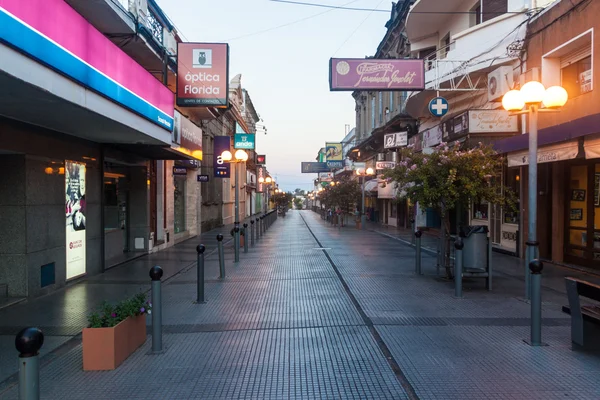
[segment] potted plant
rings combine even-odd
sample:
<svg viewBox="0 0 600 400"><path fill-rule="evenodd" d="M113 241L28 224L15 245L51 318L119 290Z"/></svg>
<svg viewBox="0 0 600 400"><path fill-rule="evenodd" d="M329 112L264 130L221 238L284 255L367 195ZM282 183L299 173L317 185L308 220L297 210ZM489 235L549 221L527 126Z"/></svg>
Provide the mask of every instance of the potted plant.
<svg viewBox="0 0 600 400"><path fill-rule="evenodd" d="M83 347L83 371L112 370L116 368L146 341L146 314L150 314L152 305L147 299L145 293L140 293L115 305L104 302L99 311L91 314L88 318L89 326L83 329L82 335Z"/></svg>

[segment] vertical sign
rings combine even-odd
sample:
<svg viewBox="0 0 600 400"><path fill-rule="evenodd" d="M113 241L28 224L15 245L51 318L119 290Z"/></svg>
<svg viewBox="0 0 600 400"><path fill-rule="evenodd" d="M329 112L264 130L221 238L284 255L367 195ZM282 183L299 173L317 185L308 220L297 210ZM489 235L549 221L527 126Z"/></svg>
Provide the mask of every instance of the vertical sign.
<svg viewBox="0 0 600 400"><path fill-rule="evenodd" d="M70 279L82 275L86 273L86 203L85 191L86 165L82 163L78 163L70 161L65 161L65 186L66 200L65 204L66 220L66 279Z"/></svg>
<svg viewBox="0 0 600 400"><path fill-rule="evenodd" d="M331 168L336 168L340 169L343 168L343 160L344 158L342 148L342 143L332 143L328 142L326 145L326 158L327 166Z"/></svg>
<svg viewBox="0 0 600 400"><path fill-rule="evenodd" d="M221 155L225 150L230 151L231 145L231 136L215 136L214 141L214 148L213 165L214 169L215 177L220 178L230 178L230 164L225 162L221 159Z"/></svg>
<svg viewBox="0 0 600 400"><path fill-rule="evenodd" d="M262 193L264 190L264 184L262 183L260 183L260 178L265 178L264 167L263 168L262 166L257 168L257 191L258 193Z"/></svg>
<svg viewBox="0 0 600 400"><path fill-rule="evenodd" d="M177 72L176 105L184 107L213 107L226 108L228 104L229 78L228 74L229 66L229 45L222 43L178 43L177 64Z"/></svg>

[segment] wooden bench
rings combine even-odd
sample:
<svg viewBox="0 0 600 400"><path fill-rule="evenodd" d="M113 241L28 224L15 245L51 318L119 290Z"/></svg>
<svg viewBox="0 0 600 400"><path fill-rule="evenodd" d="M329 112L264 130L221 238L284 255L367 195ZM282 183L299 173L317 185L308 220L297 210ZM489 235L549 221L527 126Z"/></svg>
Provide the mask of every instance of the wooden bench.
<svg viewBox="0 0 600 400"><path fill-rule="evenodd" d="M571 316L571 337L573 344L584 349L593 350L600 350L600 306L591 304L583 306L580 302L580 297L600 301L600 285L570 277L566 277L565 281L569 305L561 307L563 311Z"/></svg>

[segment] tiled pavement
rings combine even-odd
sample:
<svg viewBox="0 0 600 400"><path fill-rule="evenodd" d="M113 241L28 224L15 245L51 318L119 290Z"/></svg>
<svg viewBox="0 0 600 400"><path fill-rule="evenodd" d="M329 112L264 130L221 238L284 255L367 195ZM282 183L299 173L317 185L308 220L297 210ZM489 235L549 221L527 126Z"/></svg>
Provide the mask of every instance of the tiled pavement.
<svg viewBox="0 0 600 400"><path fill-rule="evenodd" d="M487 292L480 280L466 282L464 299L454 299L452 284L434 277L435 259L424 254L425 276L414 276L414 249L376 233L330 227L314 213L293 211L275 223L262 240L234 266L231 251L227 251L227 279L218 280L218 266L214 254L207 259L206 304L195 305L195 272L193 268L170 279L164 286L164 355L148 355L151 339L114 372L82 372L81 367L81 346L76 338L59 351L42 359L41 386L43 399L180 399L245 398L268 399L308 398L323 399L406 399L600 399L600 356L570 351L569 318L559 310L566 297L557 290L544 289L544 321L543 338L550 346L533 348L522 342L528 335L529 305L518 299L523 285L515 276L497 275L493 292ZM0 385L0 398L17 398L16 386L3 392ZM69 323L57 314L51 317ZM123 287L110 282L106 287Z"/></svg>

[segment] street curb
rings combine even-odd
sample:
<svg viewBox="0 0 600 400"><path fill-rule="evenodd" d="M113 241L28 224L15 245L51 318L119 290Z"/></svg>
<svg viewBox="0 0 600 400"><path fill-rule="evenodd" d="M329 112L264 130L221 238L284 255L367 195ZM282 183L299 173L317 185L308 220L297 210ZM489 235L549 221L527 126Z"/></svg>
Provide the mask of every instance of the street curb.
<svg viewBox="0 0 600 400"><path fill-rule="evenodd" d="M370 231L389 238L400 242L410 247L416 247L412 243L403 239L375 230L368 230ZM437 250L434 250L430 248L421 246L421 248L423 252L425 252L435 256L437 256Z"/></svg>

